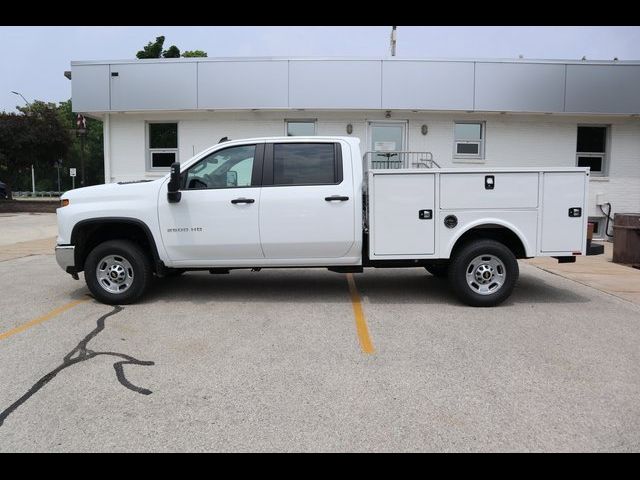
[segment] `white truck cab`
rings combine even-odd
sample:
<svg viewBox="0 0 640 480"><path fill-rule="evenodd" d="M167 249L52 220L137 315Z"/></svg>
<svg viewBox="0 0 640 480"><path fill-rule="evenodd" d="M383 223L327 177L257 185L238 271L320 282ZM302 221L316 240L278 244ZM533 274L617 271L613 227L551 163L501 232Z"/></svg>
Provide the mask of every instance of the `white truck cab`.
<svg viewBox="0 0 640 480"><path fill-rule="evenodd" d="M76 278L81 271L94 297L108 304L132 303L143 294L153 277L177 275L189 270L208 270L212 273L227 273L234 268L303 267L326 267L335 272L362 272L364 267L423 267L436 276L448 278L459 299L472 306L495 306L510 295L518 276L517 258L552 256L562 261L575 261L575 256L586 254L588 168L506 169L439 168L427 153L372 152L362 155L356 137L275 137L225 141L205 150L183 164L175 163L169 175L155 181L125 182L82 188L64 193L57 211L59 232L55 254L61 267Z"/></svg>

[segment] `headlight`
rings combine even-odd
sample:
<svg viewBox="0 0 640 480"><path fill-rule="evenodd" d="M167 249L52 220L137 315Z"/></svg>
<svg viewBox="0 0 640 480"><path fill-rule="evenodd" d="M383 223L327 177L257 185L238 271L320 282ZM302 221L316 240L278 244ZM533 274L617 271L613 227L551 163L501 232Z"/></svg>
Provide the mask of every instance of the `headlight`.
<svg viewBox="0 0 640 480"><path fill-rule="evenodd" d="M70 202L69 199L61 199L60 202L60 207L64 207L69 205Z"/></svg>

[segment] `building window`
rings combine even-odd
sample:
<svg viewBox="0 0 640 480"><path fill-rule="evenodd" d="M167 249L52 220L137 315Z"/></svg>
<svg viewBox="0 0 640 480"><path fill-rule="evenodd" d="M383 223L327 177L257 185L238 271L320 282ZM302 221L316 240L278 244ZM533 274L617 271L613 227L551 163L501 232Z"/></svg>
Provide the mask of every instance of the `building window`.
<svg viewBox="0 0 640 480"><path fill-rule="evenodd" d="M576 161L577 166L582 167L589 167L591 174L598 176L602 176L606 174L607 142L607 126L578 126L577 138Z"/></svg>
<svg viewBox="0 0 640 480"><path fill-rule="evenodd" d="M316 120L286 120L286 136L314 136L316 133Z"/></svg>
<svg viewBox="0 0 640 480"><path fill-rule="evenodd" d="M149 165L151 169L168 169L172 163L178 161L178 123L153 123L148 123L148 130L147 134L148 142L147 149L148 151Z"/></svg>
<svg viewBox="0 0 640 480"><path fill-rule="evenodd" d="M463 159L484 159L484 142L485 126L484 122L455 122L454 127L454 158Z"/></svg>
<svg viewBox="0 0 640 480"><path fill-rule="evenodd" d="M341 181L339 167L336 160L336 146L332 143L285 143L281 144L274 144L273 163L273 185L308 185L335 184Z"/></svg>

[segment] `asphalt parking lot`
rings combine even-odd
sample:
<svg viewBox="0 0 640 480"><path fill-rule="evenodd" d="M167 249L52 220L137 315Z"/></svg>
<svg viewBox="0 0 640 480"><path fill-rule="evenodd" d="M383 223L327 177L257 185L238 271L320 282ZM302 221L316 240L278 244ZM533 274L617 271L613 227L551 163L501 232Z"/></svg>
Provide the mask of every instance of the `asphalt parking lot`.
<svg viewBox="0 0 640 480"><path fill-rule="evenodd" d="M522 263L521 278L512 297L501 308L475 309L458 304L444 283L420 269L369 270L353 276L355 290L350 290L347 276L318 269L235 271L228 275L189 273L180 278L159 280L142 303L121 307L101 305L89 297L84 281L75 281L59 269L52 255L31 255L0 262L0 451L578 451L638 451L640 445L640 306Z"/></svg>

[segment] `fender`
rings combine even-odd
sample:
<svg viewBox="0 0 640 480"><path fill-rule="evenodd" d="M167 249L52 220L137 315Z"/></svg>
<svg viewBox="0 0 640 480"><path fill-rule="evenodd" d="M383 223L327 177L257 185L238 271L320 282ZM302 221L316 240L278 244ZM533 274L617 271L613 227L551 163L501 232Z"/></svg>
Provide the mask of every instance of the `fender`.
<svg viewBox="0 0 640 480"><path fill-rule="evenodd" d="M515 234L519 239L524 247L525 253L528 257L534 256L534 255L530 246L522 232L513 224L497 218L481 218L467 225L465 229L457 233L451 240L447 246L447 250L442 257L449 258L454 247L457 242L464 234L473 229L485 225L497 225L506 228Z"/></svg>
<svg viewBox="0 0 640 480"><path fill-rule="evenodd" d="M83 227L90 225L102 225L106 223L112 223L127 224L142 228L151 247L151 252L156 270L157 271L164 268L164 264L160 258L155 240L151 231L147 224L139 219L127 217L101 217L97 218L92 218L81 220L74 225L71 235L71 245L77 245L77 243L79 232ZM77 256L80 252L76 248L76 266L79 262Z"/></svg>

